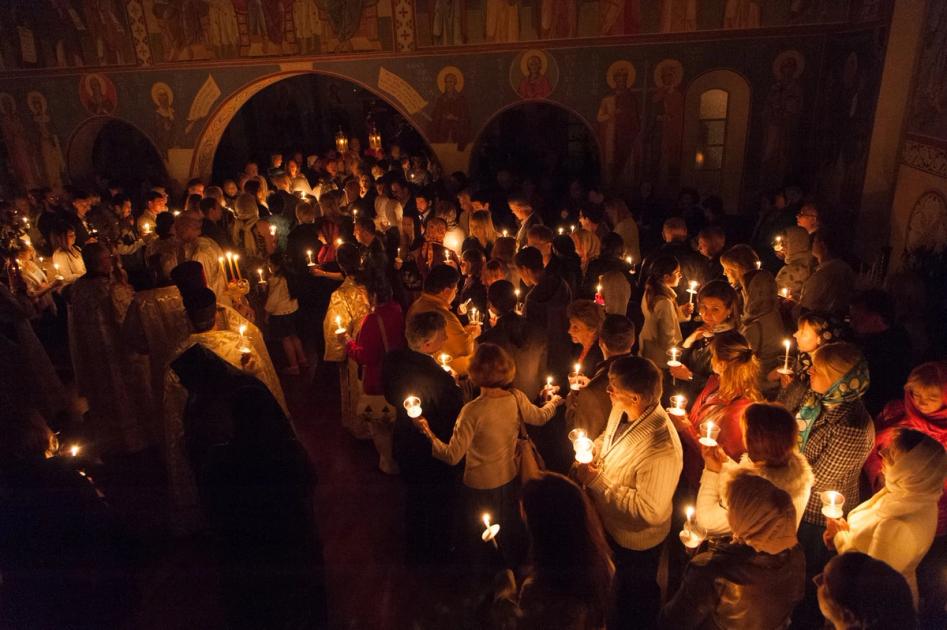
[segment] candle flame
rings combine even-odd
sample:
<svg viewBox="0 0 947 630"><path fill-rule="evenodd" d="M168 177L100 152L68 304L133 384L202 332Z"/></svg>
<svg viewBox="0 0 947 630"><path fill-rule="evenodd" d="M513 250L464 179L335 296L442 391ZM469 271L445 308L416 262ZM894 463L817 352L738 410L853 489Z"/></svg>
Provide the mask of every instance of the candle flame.
<svg viewBox="0 0 947 630"><path fill-rule="evenodd" d="M695 514L695 510L693 506L687 506L685 510L686 517L687 521L691 521L693 518Z"/></svg>
<svg viewBox="0 0 947 630"><path fill-rule="evenodd" d="M239 327L239 333L242 337L244 335L247 329L247 327L245 324L241 324Z"/></svg>
<svg viewBox="0 0 947 630"><path fill-rule="evenodd" d="M689 284L690 284L690 289L693 290L698 286L698 283L699 282L691 280Z"/></svg>
<svg viewBox="0 0 947 630"><path fill-rule="evenodd" d="M72 457L76 457L79 453L80 449L79 445L75 444L73 444L70 448L69 450Z"/></svg>
<svg viewBox="0 0 947 630"><path fill-rule="evenodd" d="M577 373L579 373L581 370L581 364L576 362L574 366L575 370L573 370Z"/></svg>
<svg viewBox="0 0 947 630"><path fill-rule="evenodd" d="M783 344L787 351L789 350L791 346L791 342L790 339L785 339L783 343Z"/></svg>
<svg viewBox="0 0 947 630"><path fill-rule="evenodd" d="M552 385L553 381L553 377L551 376L547 376L546 381L547 385Z"/></svg>
<svg viewBox="0 0 947 630"><path fill-rule="evenodd" d="M490 529L489 528L491 524L491 516L490 514L485 512L482 516L482 520L486 528Z"/></svg>
<svg viewBox="0 0 947 630"><path fill-rule="evenodd" d="M601 293L602 289L602 285L601 284L597 284L596 287L596 293Z"/></svg>

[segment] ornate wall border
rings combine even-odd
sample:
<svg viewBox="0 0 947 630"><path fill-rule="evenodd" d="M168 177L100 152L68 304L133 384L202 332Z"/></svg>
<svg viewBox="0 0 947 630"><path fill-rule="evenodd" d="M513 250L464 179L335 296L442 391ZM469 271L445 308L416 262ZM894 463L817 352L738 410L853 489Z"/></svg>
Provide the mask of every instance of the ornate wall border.
<svg viewBox="0 0 947 630"><path fill-rule="evenodd" d="M947 149L926 144L913 140L907 139L902 152L902 162L910 167L947 179Z"/></svg>

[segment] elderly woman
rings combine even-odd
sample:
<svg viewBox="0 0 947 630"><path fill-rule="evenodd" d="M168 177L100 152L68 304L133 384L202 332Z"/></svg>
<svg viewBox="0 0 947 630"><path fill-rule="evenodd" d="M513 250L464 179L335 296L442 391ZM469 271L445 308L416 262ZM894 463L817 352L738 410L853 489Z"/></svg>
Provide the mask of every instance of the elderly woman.
<svg viewBox="0 0 947 630"><path fill-rule="evenodd" d="M828 519L824 539L826 546L841 553L852 550L862 552L883 561L902 573L910 586L915 604L918 600L916 569L933 542L937 526L937 505L943 493L943 486L947 476L947 453L939 442L920 432L909 429L899 429L890 445L881 451L882 467L885 479L884 488L867 501L854 508L848 515L848 519Z"/></svg>
<svg viewBox="0 0 947 630"><path fill-rule="evenodd" d="M805 574L805 558L796 538L793 502L787 493L776 487L769 481L748 471L742 471L730 482L727 489L729 508L727 516L733 538L711 545L709 550L694 557L689 564L680 588L661 611L658 627L678 630L688 628L715 628L770 629L787 627L794 607L803 597Z"/></svg>
<svg viewBox="0 0 947 630"><path fill-rule="evenodd" d="M511 386L515 374L516 366L509 354L496 344L484 343L478 346L469 367L469 375L473 384L480 388L480 395L461 409L448 444L441 441L432 431L423 416L415 421L417 426L431 442L433 457L453 465L465 460L463 480L469 495L469 510L464 515L488 513L507 528L511 549L505 547L503 553L510 552L509 560L517 560L517 552L522 552L522 540L517 540L517 529L522 534L518 510L519 481L516 448L517 437L525 430L523 423L540 426L551 420L562 400L557 394L541 407L535 406L527 395Z"/></svg>
<svg viewBox="0 0 947 630"><path fill-rule="evenodd" d="M780 291L787 289L790 298L798 298L801 294L802 287L811 274L815 266L815 260L811 252L811 246L808 232L800 226L789 226L783 234L782 252L785 264L778 272L775 279Z"/></svg>
<svg viewBox="0 0 947 630"><path fill-rule="evenodd" d="M797 447L797 429L794 417L781 406L767 403L753 403L746 408L742 418L743 436L746 451L740 458L738 463L729 458L720 446L702 448L704 467L697 499L696 512L697 523L711 535L729 534L728 508L724 499L727 485L737 474L747 471L765 478L792 498L797 528L810 495L813 478L810 466Z"/></svg>
<svg viewBox="0 0 947 630"><path fill-rule="evenodd" d="M235 201L235 207L236 219L231 228L231 241L244 253L248 260L248 264L261 264L276 251L276 239L271 233L269 223L261 218L258 203L252 194L244 192L240 194Z"/></svg>
<svg viewBox="0 0 947 630"><path fill-rule="evenodd" d="M605 359L598 343L599 333L605 317L604 309L590 300L574 300L567 308L567 315L569 322L568 332L572 343L577 346L573 362L582 365L586 372L590 372Z"/></svg>

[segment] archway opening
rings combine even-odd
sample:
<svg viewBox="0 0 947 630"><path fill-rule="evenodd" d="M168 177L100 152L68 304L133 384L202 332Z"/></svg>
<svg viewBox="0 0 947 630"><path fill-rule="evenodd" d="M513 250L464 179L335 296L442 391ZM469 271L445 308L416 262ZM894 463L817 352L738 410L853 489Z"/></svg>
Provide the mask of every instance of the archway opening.
<svg viewBox="0 0 947 630"><path fill-rule="evenodd" d="M306 73L283 79L257 92L235 114L223 133L214 155L212 172L213 180L218 182L235 178L249 160L257 162L261 172L265 173L271 153L281 153L287 161L297 152L305 160L308 155L322 155L335 148L335 136L341 130L351 142L357 140L362 151L368 150L368 134L373 128L379 132L386 149L395 142L405 154L426 156L433 160L433 154L422 136L404 116L380 97L348 80L314 73Z"/></svg>
<svg viewBox="0 0 947 630"><path fill-rule="evenodd" d="M586 122L573 112L551 103L543 102L526 102L507 109L495 116L481 131L475 143L470 162L470 177L482 187L497 186L497 175L504 171L520 182L531 181L543 197L549 199L563 198L572 180L579 180L586 186L598 184L601 174L599 145L596 138Z"/></svg>
<svg viewBox="0 0 947 630"><path fill-rule="evenodd" d="M101 188L111 182L117 183L129 194L136 198L153 185L166 185L168 178L166 168L157 150L147 136L134 126L120 119L102 117L91 119L79 128L73 136L67 149L67 166L70 180L76 185Z"/></svg>

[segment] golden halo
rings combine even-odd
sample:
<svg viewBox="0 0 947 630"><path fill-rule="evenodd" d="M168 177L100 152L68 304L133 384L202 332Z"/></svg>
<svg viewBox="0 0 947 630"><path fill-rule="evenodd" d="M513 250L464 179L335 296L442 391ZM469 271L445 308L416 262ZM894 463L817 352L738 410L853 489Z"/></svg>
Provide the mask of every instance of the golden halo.
<svg viewBox="0 0 947 630"><path fill-rule="evenodd" d="M156 106L160 107L162 106L157 99L159 91L163 90L168 94L169 98L168 106L173 105L174 94L170 87L165 82L155 82L151 88L151 96L152 100Z"/></svg>
<svg viewBox="0 0 947 630"><path fill-rule="evenodd" d="M606 79L609 86L614 90L616 85L615 80L615 75L620 71L626 72L628 76L627 85L629 88L634 84L636 77L636 70L633 64L627 60L619 60L612 63L609 67L606 73Z"/></svg>
<svg viewBox="0 0 947 630"><path fill-rule="evenodd" d="M446 90L445 81L447 75L452 74L457 78L456 90L459 92L463 90L464 84L464 76L460 69L455 66L450 65L442 68L439 72L436 79L437 87L441 93L445 93Z"/></svg>
<svg viewBox="0 0 947 630"><path fill-rule="evenodd" d="M529 49L523 53L520 59L520 68L523 75L528 76L529 75L528 62L534 56L539 58L541 63L540 74L544 76L548 68L548 57L544 51L537 49Z"/></svg>
<svg viewBox="0 0 947 630"><path fill-rule="evenodd" d="M677 87L682 82L683 74L683 67L680 61L668 58L663 60L656 65L653 77L656 86L663 87L662 74L665 69L669 68L673 69L673 80L670 87Z"/></svg>
<svg viewBox="0 0 947 630"><path fill-rule="evenodd" d="M107 83L102 75L95 73L93 74L88 74L83 77L83 87L87 93L91 94L91 83L95 82L98 83L100 89L100 93L104 95L107 91Z"/></svg>
<svg viewBox="0 0 947 630"><path fill-rule="evenodd" d="M796 71L793 78L798 79L801 75L805 67L805 58L799 51L791 49L780 52L774 60L772 67L773 75L778 80L782 79L780 69L784 61L789 58L793 58L796 62Z"/></svg>
<svg viewBox="0 0 947 630"><path fill-rule="evenodd" d="M38 115L46 112L48 108L48 102L44 95L38 91L33 91L27 92L26 99L27 105L31 112ZM33 109L33 102L37 97L41 103L39 112Z"/></svg>

